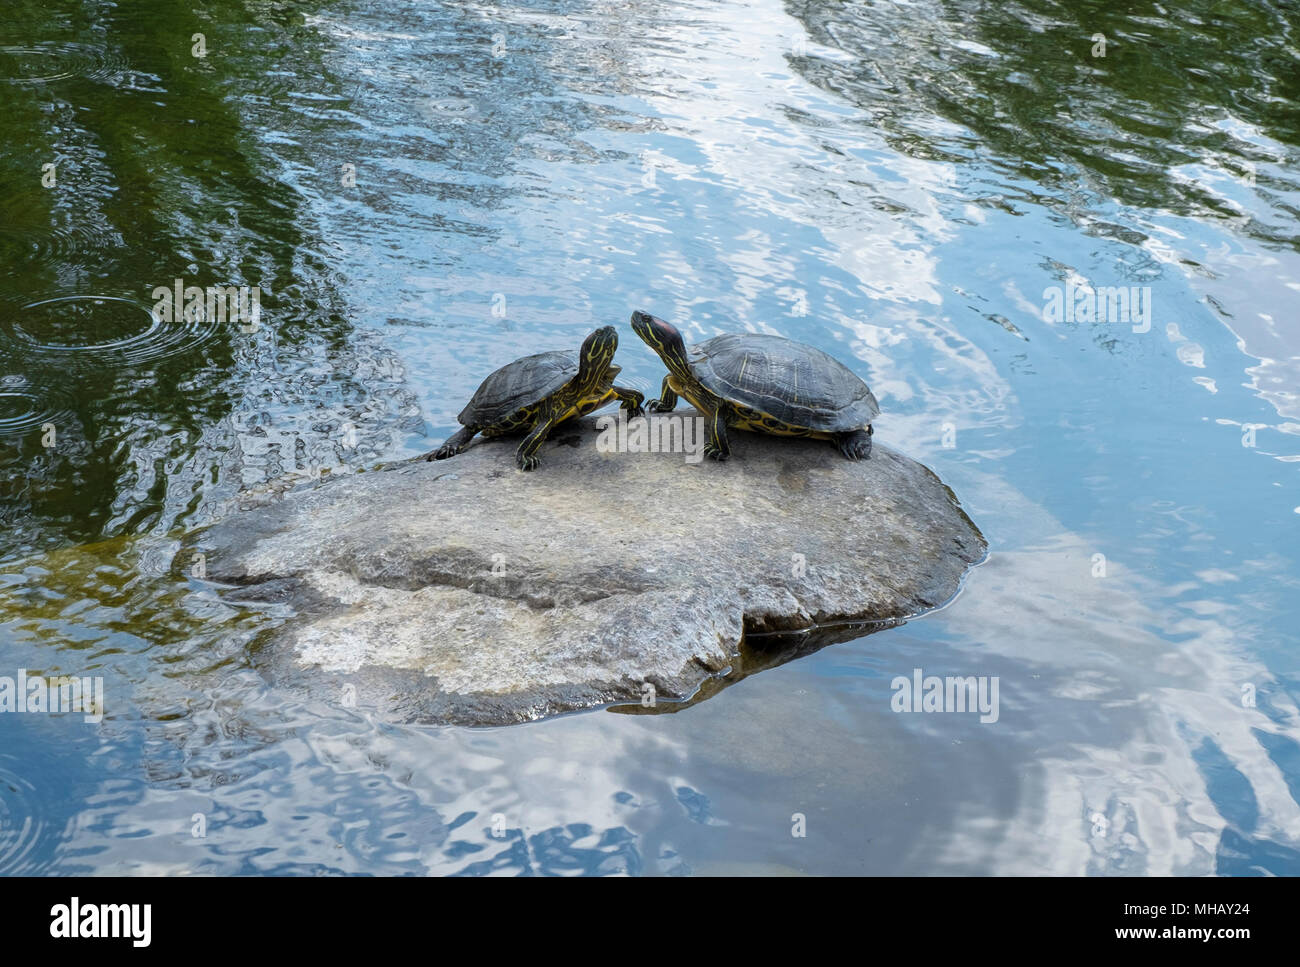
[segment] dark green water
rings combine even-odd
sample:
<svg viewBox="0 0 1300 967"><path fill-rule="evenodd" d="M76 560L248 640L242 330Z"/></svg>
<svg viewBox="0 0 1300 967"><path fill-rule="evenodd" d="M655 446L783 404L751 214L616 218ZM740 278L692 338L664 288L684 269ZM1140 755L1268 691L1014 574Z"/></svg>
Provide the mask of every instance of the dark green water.
<svg viewBox="0 0 1300 967"><path fill-rule="evenodd" d="M1300 523L1300 5L1293 2L1085 3L517 3L93 2L10 0L0 14L0 670L104 677L105 719L0 713L0 872L1091 873L1300 873L1300 752L1297 530ZM377 724L361 710L312 704L268 685L254 659L268 617L238 612L170 567L180 532L218 517L237 493L289 475L344 471L420 453L445 437L483 374L520 354L574 346L597 325L620 325L625 382L652 391L662 369L625 326L638 306L679 323L693 339L737 329L782 333L832 352L869 380L883 406L876 439L933 466L985 532L992 552L947 609L753 676L676 715L580 714L497 731ZM1000 720L892 712L890 681L919 667L927 674L997 676ZM151 318L154 288L184 284L260 287L260 324ZM1051 295L1087 285L1138 289L1148 317L1090 322L1045 314ZM792 814L807 816L807 837L791 837Z"/></svg>

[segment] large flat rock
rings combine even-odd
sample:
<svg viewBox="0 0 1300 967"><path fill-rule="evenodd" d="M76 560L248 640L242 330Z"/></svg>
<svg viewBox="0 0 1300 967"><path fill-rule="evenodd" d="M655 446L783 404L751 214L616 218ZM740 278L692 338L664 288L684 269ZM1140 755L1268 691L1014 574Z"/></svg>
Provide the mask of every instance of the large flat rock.
<svg viewBox="0 0 1300 967"><path fill-rule="evenodd" d="M515 441L482 441L448 461L408 463L327 480L290 491L274 503L238 512L193 537L179 561L202 549L209 578L227 586L230 598L287 604L291 613L259 651L275 677L341 693L350 684L359 704L410 720L500 724L616 701L641 701L651 684L657 700L690 697L705 680L731 669L746 633L787 632L847 622L894 622L948 601L969 565L983 558L985 542L947 487L929 469L877 443L869 461L847 462L826 442L732 433L732 459L691 463L680 453L604 453L596 447L595 416L557 431L543 448L541 468L527 474L514 468Z"/></svg>

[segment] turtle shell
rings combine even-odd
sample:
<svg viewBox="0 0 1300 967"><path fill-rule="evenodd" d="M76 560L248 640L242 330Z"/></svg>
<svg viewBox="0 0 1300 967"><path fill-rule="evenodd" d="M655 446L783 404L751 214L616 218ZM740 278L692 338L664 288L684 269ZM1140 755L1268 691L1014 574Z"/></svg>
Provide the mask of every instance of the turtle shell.
<svg viewBox="0 0 1300 967"><path fill-rule="evenodd" d="M864 381L836 359L818 349L779 336L762 334L724 334L690 347L689 358L695 376L706 389L725 400L757 411L793 427L823 432L844 432L865 427L879 414L879 405Z"/></svg>
<svg viewBox="0 0 1300 967"><path fill-rule="evenodd" d="M539 403L562 388L579 373L578 353L574 351L551 351L520 358L498 369L486 377L458 417L460 424L487 427L509 418L521 410Z"/></svg>

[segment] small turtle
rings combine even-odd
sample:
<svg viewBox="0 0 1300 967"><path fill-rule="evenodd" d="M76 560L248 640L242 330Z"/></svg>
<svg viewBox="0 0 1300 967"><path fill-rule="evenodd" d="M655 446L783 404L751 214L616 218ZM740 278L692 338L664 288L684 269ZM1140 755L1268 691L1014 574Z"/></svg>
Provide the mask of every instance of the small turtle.
<svg viewBox="0 0 1300 967"><path fill-rule="evenodd" d="M457 419L464 426L435 451L425 455L424 460L445 459L463 450L477 433L489 438L529 431L517 450L516 463L524 471L535 469L539 462L539 450L553 427L573 417L584 415L618 398L630 418L642 415L643 393L612 385L621 368L612 364L619 340L614 326L607 326L590 334L578 351L554 351L523 357L496 370L485 379Z"/></svg>
<svg viewBox="0 0 1300 967"><path fill-rule="evenodd" d="M672 411L679 395L688 399L707 419L705 453L713 459L724 460L729 456L728 426L762 433L829 439L848 460L867 459L872 447L872 421L879 413L878 403L863 380L837 360L815 348L779 336L759 334L725 334L687 348L679 331L663 319L639 311L632 313L632 330L658 354L670 372L663 381L660 399L649 402L648 409L655 412Z"/></svg>

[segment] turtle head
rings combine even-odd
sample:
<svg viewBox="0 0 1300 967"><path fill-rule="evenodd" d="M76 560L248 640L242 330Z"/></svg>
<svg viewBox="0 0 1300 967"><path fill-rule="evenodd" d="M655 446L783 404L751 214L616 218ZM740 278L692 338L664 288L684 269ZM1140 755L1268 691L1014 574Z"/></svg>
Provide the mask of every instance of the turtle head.
<svg viewBox="0 0 1300 967"><path fill-rule="evenodd" d="M631 324L635 333L660 356L667 367L675 374L689 373L685 344L681 333L668 322L643 311L632 312Z"/></svg>
<svg viewBox="0 0 1300 967"><path fill-rule="evenodd" d="M579 369L577 380L583 387L593 389L601 384L612 381L613 375L610 370L618 344L617 330L612 326L607 326L593 332L584 341L579 352Z"/></svg>

